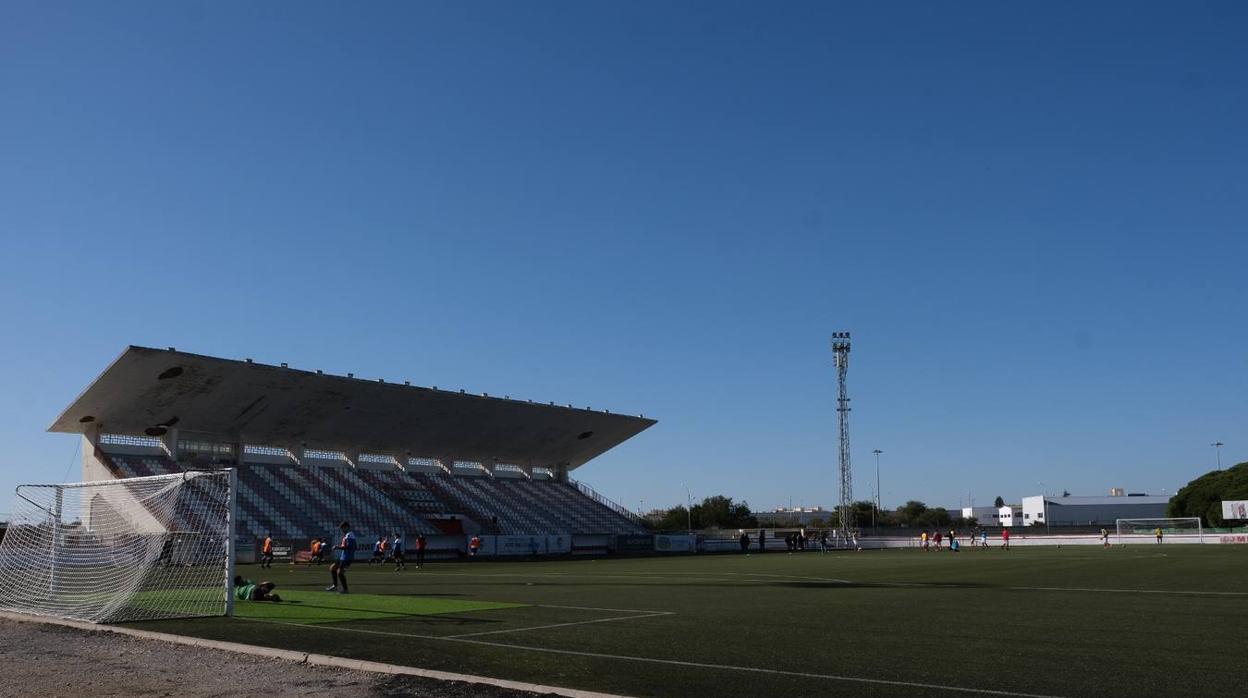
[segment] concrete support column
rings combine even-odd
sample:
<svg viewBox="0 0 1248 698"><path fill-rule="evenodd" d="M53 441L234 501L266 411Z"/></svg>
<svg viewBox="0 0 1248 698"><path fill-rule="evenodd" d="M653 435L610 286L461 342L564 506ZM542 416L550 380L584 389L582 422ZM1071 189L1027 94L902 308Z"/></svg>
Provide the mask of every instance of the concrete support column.
<svg viewBox="0 0 1248 698"><path fill-rule="evenodd" d="M519 468L530 481L533 477L533 465L523 465Z"/></svg>
<svg viewBox="0 0 1248 698"><path fill-rule="evenodd" d="M165 434L160 437L163 444L170 458L176 462L179 460L179 452L178 447L179 433L178 429L169 427Z"/></svg>
<svg viewBox="0 0 1248 698"><path fill-rule="evenodd" d="M551 468L554 474L554 479L559 482L564 483L568 483L568 462L555 464Z"/></svg>

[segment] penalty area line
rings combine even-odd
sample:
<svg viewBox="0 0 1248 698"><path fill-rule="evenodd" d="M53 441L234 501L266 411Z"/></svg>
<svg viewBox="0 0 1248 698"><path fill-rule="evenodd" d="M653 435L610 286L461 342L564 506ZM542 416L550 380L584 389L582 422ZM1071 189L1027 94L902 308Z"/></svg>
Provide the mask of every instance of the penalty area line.
<svg viewBox="0 0 1248 698"><path fill-rule="evenodd" d="M1004 690L975 688L940 684L803 672L668 659L622 655L532 646L475 639L462 636L439 636L320 625L315 625L255 619L241 619L256 622L300 626L342 632L351 632L374 635L443 641L570 656L707 669L845 682L852 683L927 689L982 695L1007 696L1015 698L1063 698L1053 694L1037 694Z"/></svg>
<svg viewBox="0 0 1248 698"><path fill-rule="evenodd" d="M514 633L546 629L560 628L583 625L649 618L672 615L674 612L649 612L649 613L629 615L553 624L487 631L475 632L444 636L444 639L454 639L490 635L494 635Z"/></svg>

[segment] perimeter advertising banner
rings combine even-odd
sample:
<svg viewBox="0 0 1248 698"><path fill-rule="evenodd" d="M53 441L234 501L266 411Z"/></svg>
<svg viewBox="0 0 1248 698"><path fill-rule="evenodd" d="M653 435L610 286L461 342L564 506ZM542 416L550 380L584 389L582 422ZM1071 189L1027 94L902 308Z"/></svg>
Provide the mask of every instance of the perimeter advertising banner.
<svg viewBox="0 0 1248 698"><path fill-rule="evenodd" d="M658 552L691 552L694 550L695 542L694 536L688 535L656 535L654 538L654 549Z"/></svg>
<svg viewBox="0 0 1248 698"><path fill-rule="evenodd" d="M643 534L625 534L616 536L615 547L615 551L628 553L651 552L654 550L654 536Z"/></svg>
<svg viewBox="0 0 1248 698"><path fill-rule="evenodd" d="M285 562L292 559L294 552L294 547L291 541L273 539L273 555L276 561L281 561ZM254 560L259 560L261 555L261 547L263 543L263 538L253 538L254 545L253 552L255 556ZM236 549L239 549L236 544Z"/></svg>
<svg viewBox="0 0 1248 698"><path fill-rule="evenodd" d="M1241 500L1237 501L1222 501L1222 517L1226 520L1248 520L1248 500Z"/></svg>

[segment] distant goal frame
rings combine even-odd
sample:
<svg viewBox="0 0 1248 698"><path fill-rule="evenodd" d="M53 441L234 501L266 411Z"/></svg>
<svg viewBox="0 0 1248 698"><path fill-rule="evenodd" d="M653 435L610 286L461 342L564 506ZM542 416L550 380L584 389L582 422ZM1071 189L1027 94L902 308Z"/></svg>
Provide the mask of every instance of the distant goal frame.
<svg viewBox="0 0 1248 698"><path fill-rule="evenodd" d="M1115 542L1120 545L1136 543L1156 542L1154 531L1160 527L1163 532L1163 543L1166 538L1178 539L1179 542L1204 543L1203 523L1200 517L1144 517L1142 518L1119 518L1115 520L1116 533ZM1186 522L1195 524L1193 532L1174 531L1174 527L1170 525L1176 522ZM1147 528L1147 532L1135 533L1128 532L1124 534L1124 525Z"/></svg>

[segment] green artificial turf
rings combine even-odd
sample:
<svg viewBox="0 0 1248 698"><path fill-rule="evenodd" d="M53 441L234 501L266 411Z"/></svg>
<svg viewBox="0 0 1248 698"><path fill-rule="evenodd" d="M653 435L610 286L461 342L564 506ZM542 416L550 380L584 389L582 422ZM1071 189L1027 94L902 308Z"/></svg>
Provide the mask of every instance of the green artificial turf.
<svg viewBox="0 0 1248 698"><path fill-rule="evenodd" d="M966 695L995 690L999 695L1106 696L1237 695L1248 682L1248 653L1235 631L1248 625L1248 546L1139 545L1109 549L1090 546L924 553L915 550L516 562L438 563L396 574L391 567L352 567L350 587L371 599L318 592L329 580L325 568L239 569L245 577L273 579L280 593L305 603L261 612L292 615L257 619L240 603L240 617L136 623L149 629L451 671L633 695L829 696ZM486 605L440 606L440 601Z"/></svg>

